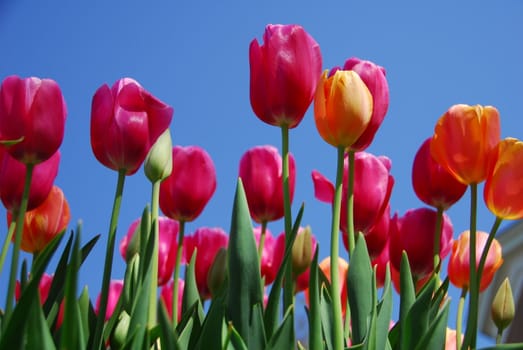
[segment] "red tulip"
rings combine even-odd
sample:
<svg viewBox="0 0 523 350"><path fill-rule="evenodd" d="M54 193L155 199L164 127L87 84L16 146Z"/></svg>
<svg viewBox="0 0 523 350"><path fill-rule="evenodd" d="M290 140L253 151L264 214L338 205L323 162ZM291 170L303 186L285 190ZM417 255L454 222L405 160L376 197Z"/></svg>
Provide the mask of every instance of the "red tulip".
<svg viewBox="0 0 523 350"><path fill-rule="evenodd" d="M185 255L188 261L190 260L196 248L197 248L197 253L195 265L195 272L197 285L200 295L203 299L207 299L211 297L210 289L207 283L207 276L216 255L220 248L227 248L228 242L228 235L220 228L215 228L203 227L196 230L192 235L185 237L184 243Z"/></svg>
<svg viewBox="0 0 523 350"><path fill-rule="evenodd" d="M179 226L178 222L166 217L159 217L158 220L159 227L158 258L158 285L161 286L167 283L172 277L176 260L177 242ZM133 247L133 243L140 233L140 229L139 225L142 220L138 219L132 223L120 244L120 252L124 260L128 261L133 256L128 254L134 254L137 247ZM185 259L183 259L182 263L185 263ZM128 247L130 243L132 247Z"/></svg>
<svg viewBox="0 0 523 350"><path fill-rule="evenodd" d="M2 83L0 90L0 142L20 140L6 148L12 157L25 164L37 164L50 158L57 151L63 140L66 115L66 105L60 89L57 83L50 79L41 79L34 77L23 79L17 76L9 76Z"/></svg>
<svg viewBox="0 0 523 350"><path fill-rule="evenodd" d="M107 308L105 316L105 321L108 321L111 317L113 313L120 298L124 285L123 280L112 280L109 285ZM96 300L95 305L95 312L98 316L99 311L101 294L99 294Z"/></svg>
<svg viewBox="0 0 523 350"><path fill-rule="evenodd" d="M160 207L165 215L175 220L189 222L197 218L201 213L213 194L216 188L216 175L213 162L209 155L202 148L195 146L175 146L172 150L173 169L171 174L161 183L160 196Z"/></svg>
<svg viewBox="0 0 523 350"><path fill-rule="evenodd" d="M96 158L105 166L114 170L125 170L127 175L134 174L142 164L150 149L162 133L168 128L172 118L173 112L172 108L159 100L141 87L139 83L130 78L124 78L115 82L111 89L106 83L97 90L92 100L91 119L91 145Z"/></svg>
<svg viewBox="0 0 523 350"><path fill-rule="evenodd" d="M267 222L277 220L283 217L284 213L283 201L282 162L281 156L275 147L267 145L254 147L245 152L240 161L239 172L239 176L242 180L246 195L251 216L253 220L259 223ZM290 197L291 203L293 198L295 185L295 162L293 156L289 153L289 185Z"/></svg>
<svg viewBox="0 0 523 350"><path fill-rule="evenodd" d="M262 46L255 38L251 43L249 49L250 75L250 101L254 112L263 122L276 126L286 126L290 128L296 127L303 118L312 101L319 77L321 73L322 61L319 45L303 28L297 25L268 25L265 30Z"/></svg>
<svg viewBox="0 0 523 350"><path fill-rule="evenodd" d="M387 157L382 156L378 157L366 152L355 152L354 179L354 225L356 231L360 231L366 234L381 218L388 205L394 182L394 179L390 173L391 163ZM333 203L334 195L334 185L319 172L313 170L312 175L314 186L315 196L318 200L329 203ZM340 229L345 233L347 229L347 203L346 199L347 195L348 173L348 159L346 156L344 167L343 190L341 209Z"/></svg>
<svg viewBox="0 0 523 350"><path fill-rule="evenodd" d="M435 227L437 215L436 211L428 208L409 209L401 218L396 213L390 222L389 251L391 264L399 272L400 267L402 252L405 251L408 257L412 274L418 279L422 278L433 271L434 263L434 241ZM449 218L445 213L443 217L442 229L440 239L440 250L439 255L442 261L448 255L452 243L453 227Z"/></svg>
<svg viewBox="0 0 523 350"><path fill-rule="evenodd" d="M21 202L24 188L26 173L26 165L18 161L5 151L4 147L0 147L0 197L7 211L18 212ZM50 158L34 166L30 186L27 210L31 210L41 205L48 196L50 192L58 172L60 160L60 151L56 151Z"/></svg>
<svg viewBox="0 0 523 350"><path fill-rule="evenodd" d="M160 293L160 299L165 307L170 319L172 319L172 315L173 309L172 311L173 297L173 280L171 279L168 283L163 286ZM178 295L177 320L180 321L182 313L182 306L184 287L185 282L181 277L178 281Z"/></svg>
<svg viewBox="0 0 523 350"><path fill-rule="evenodd" d="M359 75L369 90L373 98L373 109L371 118L367 127L363 133L351 147L354 150L361 151L367 148L373 140L376 133L384 119L388 109L389 103L389 90L386 78L386 73L384 68L372 62L354 57L346 61L343 68L345 70L353 70Z"/></svg>
<svg viewBox="0 0 523 350"><path fill-rule="evenodd" d="M261 276L264 277L265 286L271 284L274 280L278 271L278 266L275 265L274 260L275 239L272 235L270 231L266 228L264 242L262 253L260 269ZM259 246L261 233L261 227L257 227L253 228L253 231L257 246Z"/></svg>
<svg viewBox="0 0 523 350"><path fill-rule="evenodd" d="M41 205L34 209L26 212L25 215L21 241L21 249L27 252L35 253L39 252L46 247L49 242L66 229L70 219L70 211L68 203L61 189L54 185L47 198ZM8 211L8 224L10 224L13 215Z"/></svg>
<svg viewBox="0 0 523 350"><path fill-rule="evenodd" d="M412 172L412 183L416 194L421 201L433 207L446 210L463 196L468 186L460 182L450 173L437 162L433 158L430 150L432 138L427 138L417 152L413 163Z"/></svg>
<svg viewBox="0 0 523 350"><path fill-rule="evenodd" d="M467 229L453 242L452 251L448 265L448 275L451 283L458 288L468 288L470 284L469 280L470 274L470 259L469 255L470 239L470 233ZM502 253L502 247L498 241L494 239L489 249L483 271L480 277L480 291L484 290L488 287L492 280L496 271L500 268L503 262ZM478 267L480 259L488 238L488 233L481 231L476 231L476 268Z"/></svg>
<svg viewBox="0 0 523 350"><path fill-rule="evenodd" d="M388 241L387 241L381 252L373 257L371 261L372 268L376 268L376 285L378 289L384 286L387 265L391 266L390 265L389 250Z"/></svg>

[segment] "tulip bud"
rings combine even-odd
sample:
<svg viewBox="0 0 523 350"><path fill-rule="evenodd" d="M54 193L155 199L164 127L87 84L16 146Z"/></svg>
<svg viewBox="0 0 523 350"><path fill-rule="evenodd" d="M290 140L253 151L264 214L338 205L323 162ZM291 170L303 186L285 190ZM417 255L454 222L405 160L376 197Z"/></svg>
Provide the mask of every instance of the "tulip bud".
<svg viewBox="0 0 523 350"><path fill-rule="evenodd" d="M312 245L311 230L308 225L301 234L297 235L292 248L292 267L294 276L298 276L308 269L310 265L312 258Z"/></svg>
<svg viewBox="0 0 523 350"><path fill-rule="evenodd" d="M224 282L226 278L227 270L227 248L221 247L216 254L212 264L207 275L207 284L211 293L211 295L215 295L220 289Z"/></svg>
<svg viewBox="0 0 523 350"><path fill-rule="evenodd" d="M125 310L118 316L118 321L114 330L111 337L111 348L121 348L126 343L127 339L128 331L130 323L130 317Z"/></svg>
<svg viewBox="0 0 523 350"><path fill-rule="evenodd" d="M509 279L505 278L498 290L493 300L491 308L491 315L494 323L498 328L500 332L507 327L511 323L515 316L515 308L513 296Z"/></svg>
<svg viewBox="0 0 523 350"><path fill-rule="evenodd" d="M170 130L166 129L158 138L151 148L144 162L144 170L147 177L151 182L161 181L170 175L172 171L172 143Z"/></svg>

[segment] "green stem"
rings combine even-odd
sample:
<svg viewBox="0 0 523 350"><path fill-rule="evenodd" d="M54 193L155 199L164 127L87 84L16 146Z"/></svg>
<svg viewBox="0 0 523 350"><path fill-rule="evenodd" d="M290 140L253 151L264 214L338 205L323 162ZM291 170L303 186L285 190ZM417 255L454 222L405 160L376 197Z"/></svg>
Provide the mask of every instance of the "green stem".
<svg viewBox="0 0 523 350"><path fill-rule="evenodd" d="M172 300L172 313L173 329L177 329L176 328L178 320L177 314L178 315L178 281L180 272L180 268L183 249L183 244L185 228L185 221L181 220L183 221L179 221L179 229L177 247L176 260L173 279Z"/></svg>
<svg viewBox="0 0 523 350"><path fill-rule="evenodd" d="M151 278L148 320L148 328L151 329L156 325L157 315L157 303L158 273L159 236L159 223L158 219L159 215L159 197L161 180L153 182L152 186L151 215L152 231L151 231L154 236L154 242L152 259L151 264ZM148 236L147 243L149 240Z"/></svg>
<svg viewBox="0 0 523 350"><path fill-rule="evenodd" d="M355 151L349 149L348 156L348 177L347 200L347 229L348 247L349 261L355 247L354 217L354 180L355 168L354 170L355 162Z"/></svg>
<svg viewBox="0 0 523 350"><path fill-rule="evenodd" d="M336 350L340 350L344 349L343 334L343 327L341 306L341 302L339 294L340 286L338 271L339 243L339 230L341 206L344 154L344 147L338 147L337 152L337 162L336 183L331 228L331 245L330 254L331 264L330 268L331 280L331 292L333 308L333 348Z"/></svg>
<svg viewBox="0 0 523 350"><path fill-rule="evenodd" d="M90 348L96 350L100 349L102 342L103 330L105 317L107 306L113 259L117 225L121 204L126 172L124 168L118 172L118 179L114 198L107 243L102 284L99 310L96 325L95 331L91 339L92 345Z"/></svg>
<svg viewBox="0 0 523 350"><path fill-rule="evenodd" d="M461 335L462 321L464 306L465 300L467 293L467 288L463 288L460 297L458 305L457 313L456 326L456 350L460 350L461 340Z"/></svg>
<svg viewBox="0 0 523 350"><path fill-rule="evenodd" d="M8 232L2 248L2 250L0 258L0 276L3 269L3 266L7 252L13 236L15 227L16 227L16 222L17 218L16 217L12 216L12 220L10 225L9 226Z"/></svg>
<svg viewBox="0 0 523 350"><path fill-rule="evenodd" d="M476 244L477 196L477 184L470 184L471 196L470 221L469 263L470 269L470 293L468 309L467 326L465 334L465 339L462 347L463 349L472 348L476 348L478 307L479 295L479 290L477 281L476 256Z"/></svg>
<svg viewBox="0 0 523 350"><path fill-rule="evenodd" d="M4 321L9 318L13 308L14 295L16 282L16 278L18 273L18 267L24 221L28 203L30 186L34 168L34 164L26 164L26 172L24 185L24 189L19 209L17 213L13 213L13 217L16 218L15 237L15 241L12 256L11 266L8 289L6 303ZM8 322L3 322L3 324L8 324Z"/></svg>
<svg viewBox="0 0 523 350"><path fill-rule="evenodd" d="M258 250L258 261L261 268L264 244L266 233L267 225L267 221L263 221L261 224L261 230L259 239Z"/></svg>
<svg viewBox="0 0 523 350"><path fill-rule="evenodd" d="M441 266L440 255L440 245L442 229L443 219L443 215L444 211L441 207L437 208L437 213L435 226L434 241L434 248L433 252L434 256L434 273L438 278Z"/></svg>
<svg viewBox="0 0 523 350"><path fill-rule="evenodd" d="M496 338L496 345L501 344L502 340L502 336L503 330L504 329L498 328Z"/></svg>

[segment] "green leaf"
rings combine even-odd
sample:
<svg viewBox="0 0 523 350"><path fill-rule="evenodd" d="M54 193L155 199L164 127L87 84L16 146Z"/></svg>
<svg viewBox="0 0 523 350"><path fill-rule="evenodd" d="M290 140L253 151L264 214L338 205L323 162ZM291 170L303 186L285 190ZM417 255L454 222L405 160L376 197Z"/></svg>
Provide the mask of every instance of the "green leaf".
<svg viewBox="0 0 523 350"><path fill-rule="evenodd" d="M523 343L512 343L510 344L500 344L493 346L482 348L478 350L519 350L523 349Z"/></svg>
<svg viewBox="0 0 523 350"><path fill-rule="evenodd" d="M255 304L252 309L252 318L250 323L249 332L249 338L248 345L249 349L264 349L266 345L266 336L264 327L263 312L263 307L259 304Z"/></svg>
<svg viewBox="0 0 523 350"><path fill-rule="evenodd" d="M376 334L376 349L385 349L388 344L388 336L390 324L392 313L392 289L389 265L387 263L385 278L381 300L377 307L377 311Z"/></svg>
<svg viewBox="0 0 523 350"><path fill-rule="evenodd" d="M308 314L309 322L309 350L322 350L323 346L321 324L320 303L318 270L319 272L318 262L319 244L318 242L310 268L309 293L309 310Z"/></svg>
<svg viewBox="0 0 523 350"><path fill-rule="evenodd" d="M195 304L201 303L201 301L197 285L195 274L195 265L197 253L197 247L194 251L190 261L188 265L185 270L185 278L184 290L182 300L182 315L186 313L189 310L193 308ZM202 324L204 316L203 312L197 316L199 316L199 324Z"/></svg>
<svg viewBox="0 0 523 350"><path fill-rule="evenodd" d="M325 345L328 350L334 350L333 344L332 342L334 330L333 325L333 313L332 300L329 291L330 289L328 281L326 281L321 283L322 287L321 288L320 310L322 326L322 335L325 342ZM321 270L319 271L325 280L326 279Z"/></svg>
<svg viewBox="0 0 523 350"><path fill-rule="evenodd" d="M273 335L269 341L268 346L264 349L269 350L294 349L295 345L293 342L294 322L294 314L291 306L288 310L280 326Z"/></svg>
<svg viewBox="0 0 523 350"><path fill-rule="evenodd" d="M248 350L248 349L243 340L241 336L234 327L231 327L230 332L230 345L232 345L232 348L236 350Z"/></svg>
<svg viewBox="0 0 523 350"><path fill-rule="evenodd" d="M261 279L256 245L251 224L251 220L246 198L241 179L239 179L237 186L233 208L232 218L228 249L228 282L229 287L228 302L228 315L234 326L245 342L249 343L249 324L252 317L252 306L263 303Z"/></svg>
<svg viewBox="0 0 523 350"><path fill-rule="evenodd" d="M445 346L445 342L447 325L449 309L449 303L446 303L442 310L437 316L430 324L428 331L424 334L416 348L416 350L442 350Z"/></svg>
<svg viewBox="0 0 523 350"><path fill-rule="evenodd" d="M27 323L27 327L31 330L27 337L27 342L24 348L31 349L36 349L49 350L56 349L54 342L43 313L42 309L39 304L33 302L28 316Z"/></svg>
<svg viewBox="0 0 523 350"><path fill-rule="evenodd" d="M416 300L412 305L407 314L405 321L402 325L402 349L414 349L420 342L428 331L429 327L429 314L432 296L436 279L432 278L420 292Z"/></svg>
<svg viewBox="0 0 523 350"><path fill-rule="evenodd" d="M405 325L408 312L416 299L415 293L415 289L408 259L406 252L403 252L400 267L400 305L398 330L399 332L399 341L398 343L399 349L407 349L406 345L409 341L410 334Z"/></svg>
<svg viewBox="0 0 523 350"><path fill-rule="evenodd" d="M222 344L224 339L223 328L225 316L225 306L226 294L218 294L212 301L203 323L201 333L196 335L198 336L195 349L201 349L203 350L216 348L218 344Z"/></svg>
<svg viewBox="0 0 523 350"><path fill-rule="evenodd" d="M171 320L165 307L163 303L158 303L158 321L161 331L160 335L161 349L164 350L176 350L177 338L172 326ZM187 347L179 347L178 349L183 350L187 349Z"/></svg>

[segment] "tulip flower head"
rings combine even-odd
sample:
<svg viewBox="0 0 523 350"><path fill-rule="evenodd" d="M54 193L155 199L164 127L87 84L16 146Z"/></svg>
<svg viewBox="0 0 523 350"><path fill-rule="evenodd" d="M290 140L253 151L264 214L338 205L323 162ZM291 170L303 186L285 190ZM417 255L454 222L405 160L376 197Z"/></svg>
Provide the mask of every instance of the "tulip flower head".
<svg viewBox="0 0 523 350"><path fill-rule="evenodd" d="M448 275L451 283L458 288L469 288L470 264L469 251L470 241L470 231L466 230L453 242L452 251L448 265ZM483 271L480 277L480 291L485 290L491 282L495 273L501 266L503 262L501 245L495 238L489 249ZM478 267L480 259L488 238L488 233L481 231L476 231L476 268Z"/></svg>
<svg viewBox="0 0 523 350"><path fill-rule="evenodd" d="M105 321L109 320L114 312L120 298L123 288L124 284L123 280L111 280L109 286L107 306L105 317ZM101 292L97 298L95 304L95 312L98 316L100 306Z"/></svg>
<svg viewBox="0 0 523 350"><path fill-rule="evenodd" d="M111 89L105 84L97 90L92 100L91 119L91 145L95 156L102 164L111 169L119 171L124 169L127 176L134 174L142 164L152 146L158 138L169 126L173 113L173 109L149 93L137 82L130 78L122 78L114 83Z"/></svg>
<svg viewBox="0 0 523 350"><path fill-rule="evenodd" d="M161 289L160 295L160 299L166 309L170 319L172 319L172 315L173 311L172 307L173 297L173 280L170 280L169 283L165 284ZM180 321L182 313L182 306L184 287L185 281L179 277L178 282L178 297L177 320Z"/></svg>
<svg viewBox="0 0 523 350"><path fill-rule="evenodd" d="M264 223L280 219L284 216L282 159L276 147L267 145L254 147L245 152L240 160L239 171L239 176L242 180L251 216L258 223ZM291 203L293 198L295 185L295 163L293 155L289 153L289 185L290 197Z"/></svg>
<svg viewBox="0 0 523 350"><path fill-rule="evenodd" d="M496 108L489 106L470 106L461 104L452 106L437 122L431 144L431 153L435 160L459 181L467 185L480 183L486 179L489 162L500 140L500 127L499 114Z"/></svg>
<svg viewBox="0 0 523 350"><path fill-rule="evenodd" d="M260 273L264 280L265 285L271 284L274 280L278 271L278 265L277 267L274 260L275 248L275 243L276 241L269 229L266 229L262 253L260 268ZM258 247L260 243L261 232L261 226L253 227L254 237Z"/></svg>
<svg viewBox="0 0 523 350"><path fill-rule="evenodd" d="M513 138L507 138L499 143L495 160L491 164L484 188L484 201L491 212L498 217L504 219L514 220L523 218L523 187L522 183L523 175L523 142Z"/></svg>
<svg viewBox="0 0 523 350"><path fill-rule="evenodd" d="M268 25L265 30L261 46L255 38L251 43L249 49L250 77L250 98L252 109L259 119L266 123L276 126L286 126L293 129L300 123L312 101L319 77L321 73L322 61L319 45L300 25Z"/></svg>
<svg viewBox="0 0 523 350"><path fill-rule="evenodd" d="M60 88L56 82L50 79L40 79L35 77L23 78L16 76L9 76L2 83L0 87L0 143L7 144L7 150L12 157L25 164L38 164L50 158L57 151L63 140L66 116L67 112L65 102Z"/></svg>

